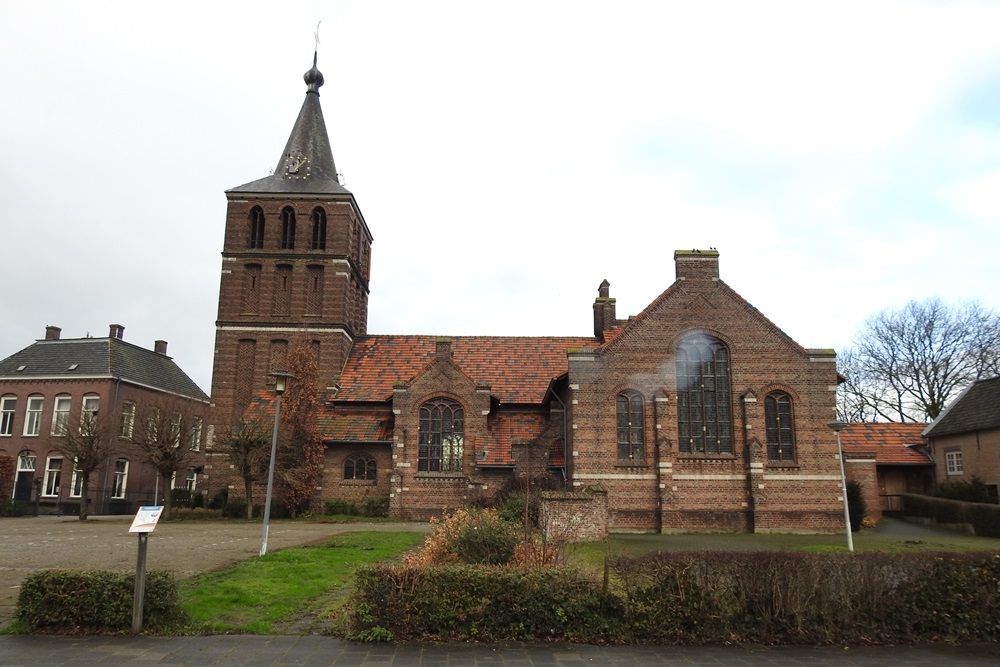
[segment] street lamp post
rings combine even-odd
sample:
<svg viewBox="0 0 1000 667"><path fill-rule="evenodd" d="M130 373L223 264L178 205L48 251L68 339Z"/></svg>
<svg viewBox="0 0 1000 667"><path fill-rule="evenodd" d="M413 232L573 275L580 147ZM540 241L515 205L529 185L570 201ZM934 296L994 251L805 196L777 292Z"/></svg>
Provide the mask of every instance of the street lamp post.
<svg viewBox="0 0 1000 667"><path fill-rule="evenodd" d="M286 388L286 380L295 376L283 371L277 371L268 375L275 377L275 383L276 403L268 475L261 540L260 556L266 556L271 504L272 498L276 453L280 416L281 398Z"/></svg>
<svg viewBox="0 0 1000 667"><path fill-rule="evenodd" d="M848 551L853 553L854 549L847 493L847 483L844 462L844 457L841 443L840 432L849 425L843 422L833 421L827 425L835 432L837 441L843 503L844 518L847 538L847 543Z"/></svg>

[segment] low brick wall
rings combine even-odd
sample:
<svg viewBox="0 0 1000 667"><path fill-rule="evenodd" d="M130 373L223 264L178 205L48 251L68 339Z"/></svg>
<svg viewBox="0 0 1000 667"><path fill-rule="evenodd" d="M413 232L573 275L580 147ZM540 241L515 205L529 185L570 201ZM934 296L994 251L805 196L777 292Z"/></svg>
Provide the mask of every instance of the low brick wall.
<svg viewBox="0 0 1000 667"><path fill-rule="evenodd" d="M601 488L596 487L577 492L544 492L541 497L539 516L540 525L548 541L562 540L575 542L600 540L607 537L609 521L607 491Z"/></svg>

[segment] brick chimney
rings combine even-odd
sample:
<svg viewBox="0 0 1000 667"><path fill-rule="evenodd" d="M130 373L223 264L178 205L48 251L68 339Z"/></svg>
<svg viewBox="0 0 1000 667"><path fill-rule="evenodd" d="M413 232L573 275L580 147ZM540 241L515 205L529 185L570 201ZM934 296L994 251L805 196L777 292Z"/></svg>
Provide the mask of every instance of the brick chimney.
<svg viewBox="0 0 1000 667"><path fill-rule="evenodd" d="M119 324L110 324L109 329L109 337L117 339L122 340L123 338L124 327Z"/></svg>
<svg viewBox="0 0 1000 667"><path fill-rule="evenodd" d="M595 300L593 305L594 321L594 337L603 338L604 331L617 327L616 312L616 306L615 299L609 296L610 283L604 279L599 287L599 295Z"/></svg>
<svg viewBox="0 0 1000 667"><path fill-rule="evenodd" d="M154 343L154 352L162 355L166 356L167 352L167 348L168 344L167 341L161 340L156 340Z"/></svg>
<svg viewBox="0 0 1000 667"><path fill-rule="evenodd" d="M46 327L45 332L45 340L59 340L61 333L61 328L56 326L50 326L52 325Z"/></svg>
<svg viewBox="0 0 1000 667"><path fill-rule="evenodd" d="M719 252L713 248L708 250L676 250L674 254L676 280L719 280Z"/></svg>
<svg viewBox="0 0 1000 667"><path fill-rule="evenodd" d="M435 342L435 356L438 358L451 359L452 355L452 339L447 337L438 337Z"/></svg>

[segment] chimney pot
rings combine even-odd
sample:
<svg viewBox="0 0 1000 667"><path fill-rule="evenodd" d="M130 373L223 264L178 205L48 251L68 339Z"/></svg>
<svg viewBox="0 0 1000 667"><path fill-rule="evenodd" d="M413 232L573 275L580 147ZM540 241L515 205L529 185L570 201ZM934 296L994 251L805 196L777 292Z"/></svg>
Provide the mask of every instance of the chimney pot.
<svg viewBox="0 0 1000 667"><path fill-rule="evenodd" d="M56 326L47 326L45 330L45 340L59 340L61 333L61 328Z"/></svg>
<svg viewBox="0 0 1000 667"><path fill-rule="evenodd" d="M118 324L110 324L109 329L109 338L123 339L124 326Z"/></svg>
<svg viewBox="0 0 1000 667"><path fill-rule="evenodd" d="M156 340L154 344L154 352L165 356L167 353L167 348L168 344L167 341L161 340Z"/></svg>

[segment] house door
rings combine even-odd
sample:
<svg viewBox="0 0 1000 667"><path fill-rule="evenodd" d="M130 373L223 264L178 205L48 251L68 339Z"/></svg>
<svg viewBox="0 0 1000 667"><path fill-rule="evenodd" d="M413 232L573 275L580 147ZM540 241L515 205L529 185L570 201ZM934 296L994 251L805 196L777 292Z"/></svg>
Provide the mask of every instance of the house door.
<svg viewBox="0 0 1000 667"><path fill-rule="evenodd" d="M34 478L36 456L29 454L19 454L18 459L18 466L16 475L13 500L27 503L31 501L31 495Z"/></svg>

